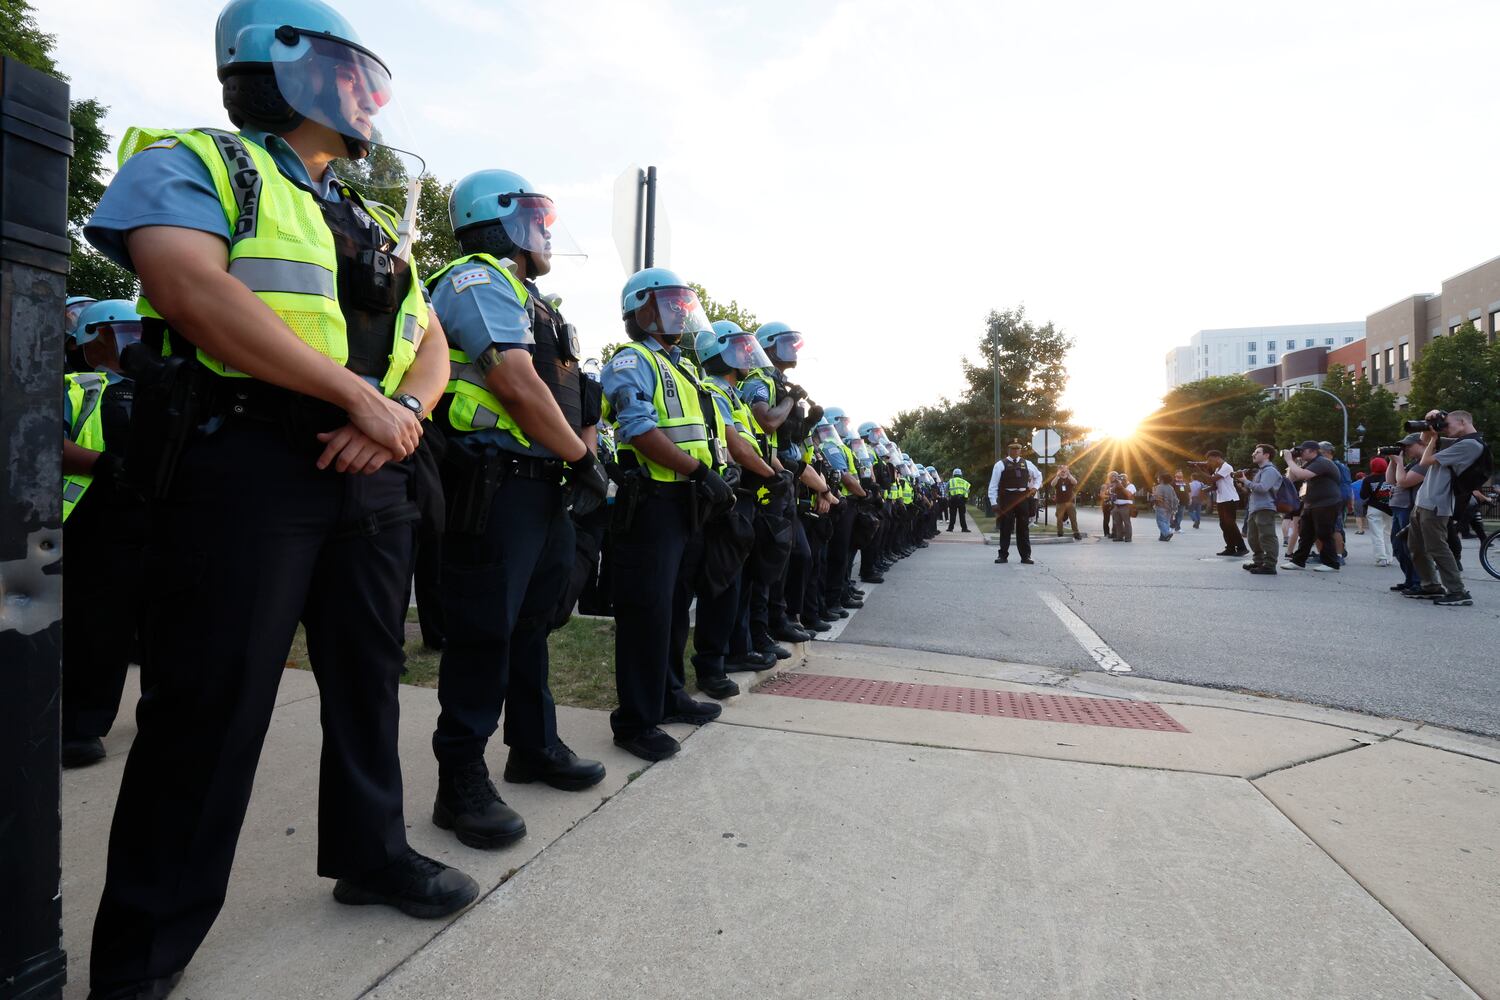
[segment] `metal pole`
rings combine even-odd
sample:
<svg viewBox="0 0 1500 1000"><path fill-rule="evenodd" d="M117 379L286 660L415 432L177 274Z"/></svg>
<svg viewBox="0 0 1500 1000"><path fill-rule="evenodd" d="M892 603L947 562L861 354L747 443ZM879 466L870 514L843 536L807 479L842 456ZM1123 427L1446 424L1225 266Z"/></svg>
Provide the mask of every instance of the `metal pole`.
<svg viewBox="0 0 1500 1000"><path fill-rule="evenodd" d="M1280 391L1289 398L1293 389L1301 390L1305 389L1315 391L1332 398L1339 406L1341 411L1343 424L1343 453L1347 456L1348 446L1348 414L1347 407L1342 399L1335 394L1321 388L1309 385L1301 385L1297 386L1272 386L1273 391Z"/></svg>
<svg viewBox="0 0 1500 1000"><path fill-rule="evenodd" d="M649 166L646 172L646 179L644 251L644 263L647 268L654 267L655 241L657 171L656 166Z"/></svg>
<svg viewBox="0 0 1500 1000"><path fill-rule="evenodd" d="M0 603L0 664L4 664L5 690L0 707L0 901L0 996L44 1000L61 997L67 965L61 934L60 870L61 484L63 311L70 244L67 237L67 173L73 150L67 84L7 58L0 65L0 100L6 110L0 125L0 282L0 459Z"/></svg>
<svg viewBox="0 0 1500 1000"><path fill-rule="evenodd" d="M643 240L645 201L643 196L646 183L646 172L638 169L638 189L635 205L634 236L632 262L632 274L643 269Z"/></svg>
<svg viewBox="0 0 1500 1000"><path fill-rule="evenodd" d="M1001 396L1000 385L998 332L992 329L991 333L994 422L994 462L1000 462L1004 452L1002 439L1003 431L1001 417Z"/></svg>

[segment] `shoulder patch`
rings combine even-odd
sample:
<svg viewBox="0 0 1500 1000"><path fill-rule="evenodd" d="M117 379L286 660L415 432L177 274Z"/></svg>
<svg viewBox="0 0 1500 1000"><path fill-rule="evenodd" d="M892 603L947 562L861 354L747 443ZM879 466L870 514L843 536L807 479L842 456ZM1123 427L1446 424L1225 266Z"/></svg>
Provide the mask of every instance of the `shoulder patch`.
<svg viewBox="0 0 1500 1000"><path fill-rule="evenodd" d="M176 137L166 137L141 149L141 153L147 150L164 149L170 149L179 145L181 140Z"/></svg>
<svg viewBox="0 0 1500 1000"><path fill-rule="evenodd" d="M611 368L618 370L637 367L639 361L639 357L638 353L632 350L623 350L618 352L611 362Z"/></svg>
<svg viewBox="0 0 1500 1000"><path fill-rule="evenodd" d="M452 274L449 279L455 292L462 292L469 287L479 285L491 283L491 277L488 269L483 267L477 267L459 274Z"/></svg>

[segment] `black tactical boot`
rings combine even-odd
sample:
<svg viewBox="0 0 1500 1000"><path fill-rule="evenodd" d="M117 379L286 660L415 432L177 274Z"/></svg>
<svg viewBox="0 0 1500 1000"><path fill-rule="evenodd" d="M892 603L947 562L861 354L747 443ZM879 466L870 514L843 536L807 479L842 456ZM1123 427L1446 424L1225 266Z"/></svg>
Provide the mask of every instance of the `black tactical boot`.
<svg viewBox="0 0 1500 1000"><path fill-rule="evenodd" d="M503 802L490 778L485 762L480 758L446 769L440 768L439 788L434 806L433 821L439 828L453 831L461 843L479 849L492 849L506 846L522 838L526 832L525 822L518 813Z"/></svg>
<svg viewBox="0 0 1500 1000"><path fill-rule="evenodd" d="M560 742L540 750L511 748L504 773L504 781L511 783L524 784L539 780L556 789L568 791L583 790L597 784L605 777L606 769L602 763L578 757L566 744Z"/></svg>
<svg viewBox="0 0 1500 1000"><path fill-rule="evenodd" d="M338 879L333 892L336 901L349 905L389 905L411 916L426 919L445 917L462 909L478 898L478 884L463 872L424 856L409 847L404 855L382 868L362 876Z"/></svg>

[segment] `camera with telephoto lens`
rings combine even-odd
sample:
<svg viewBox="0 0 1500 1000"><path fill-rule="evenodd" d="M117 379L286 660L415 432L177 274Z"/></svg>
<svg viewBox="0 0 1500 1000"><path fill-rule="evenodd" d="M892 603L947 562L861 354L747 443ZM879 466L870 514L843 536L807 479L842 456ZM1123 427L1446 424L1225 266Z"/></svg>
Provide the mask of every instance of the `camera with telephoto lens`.
<svg viewBox="0 0 1500 1000"><path fill-rule="evenodd" d="M1389 446L1382 446L1377 449L1377 455L1384 457L1393 457L1398 456L1404 453L1405 447L1401 445L1393 445Z"/></svg>
<svg viewBox="0 0 1500 1000"><path fill-rule="evenodd" d="M1438 411L1430 418L1404 421L1404 430L1409 433L1418 433L1430 430L1440 434L1447 428L1447 411Z"/></svg>

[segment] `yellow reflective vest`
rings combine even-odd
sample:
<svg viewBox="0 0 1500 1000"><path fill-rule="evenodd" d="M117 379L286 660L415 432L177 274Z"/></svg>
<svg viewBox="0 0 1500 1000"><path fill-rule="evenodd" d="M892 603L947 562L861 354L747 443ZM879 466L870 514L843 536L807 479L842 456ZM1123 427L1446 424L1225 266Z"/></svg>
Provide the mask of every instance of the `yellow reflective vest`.
<svg viewBox="0 0 1500 1000"><path fill-rule="evenodd" d="M963 498L967 498L971 489L971 485L969 481L961 477L953 477L947 482L949 496Z"/></svg>
<svg viewBox="0 0 1500 1000"><path fill-rule="evenodd" d="M121 138L119 164L145 149L181 144L199 156L208 169L231 231L227 270L267 305L303 342L342 366L348 362L347 326L337 296L338 259L334 241L315 196L283 175L269 151L236 133L205 129L182 131L130 127ZM409 287L396 315L388 369L379 386L386 396L393 396L413 361L429 317L414 269ZM395 240L397 218L387 207L363 201L353 189L341 185L340 195L357 201ZM246 376L198 348L197 359L210 370L222 376ZM136 303L142 317L161 318L144 295Z"/></svg>
<svg viewBox="0 0 1500 1000"><path fill-rule="evenodd" d="M456 430L469 431L496 428L509 431L523 447L530 447L528 439L500 401L491 393L484 378L467 354L450 343L448 353L449 357L450 379L445 392L451 395L448 408L449 422ZM489 254L477 253L462 257L446 265L427 280L429 289L454 268L478 260L509 281L523 309L528 305L529 293L524 284L499 260Z"/></svg>
<svg viewBox="0 0 1500 1000"><path fill-rule="evenodd" d="M67 373L65 377L65 390L71 411L71 421L65 429L66 438L79 447L101 453L105 448L101 403L107 380L102 373ZM67 520L90 486L93 476L86 474L65 475L62 488L63 520Z"/></svg>
<svg viewBox="0 0 1500 1000"><path fill-rule="evenodd" d="M633 350L642 356L656 376L652 400L657 416L657 427L679 448L711 468L722 468L722 458L714 453L699 393L699 382L686 366L677 365L663 352L659 352L640 342L630 342L619 350ZM660 482L686 482L687 477L669 468L656 464L629 443L617 440L617 452L633 456L639 467L646 470L651 479ZM716 441L723 442L725 429L716 408L710 405L707 419L714 421ZM610 418L610 408L607 397L603 406L605 416L616 429L619 422Z"/></svg>

